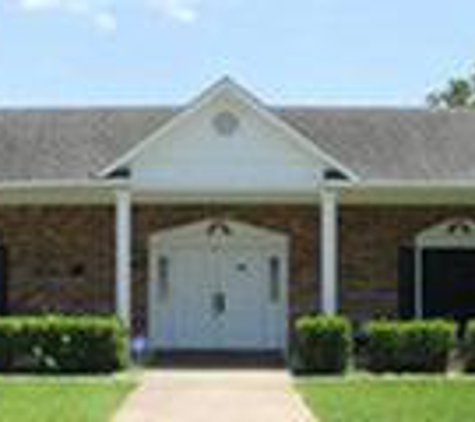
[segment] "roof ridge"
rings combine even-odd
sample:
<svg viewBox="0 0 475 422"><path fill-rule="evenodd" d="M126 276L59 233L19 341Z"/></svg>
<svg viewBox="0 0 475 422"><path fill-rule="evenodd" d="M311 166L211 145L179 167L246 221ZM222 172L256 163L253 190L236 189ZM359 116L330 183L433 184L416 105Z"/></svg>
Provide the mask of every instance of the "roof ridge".
<svg viewBox="0 0 475 422"><path fill-rule="evenodd" d="M422 106L364 105L336 105L290 104L265 104L270 111L278 113L294 112L311 113L356 113L360 114L369 113L375 113L426 114L462 115L471 114L475 115L475 110L469 109L434 109ZM0 114L6 114L13 113L18 114L25 113L55 113L59 114L76 113L110 113L133 112L137 113L144 112L178 112L184 109L187 105L171 104L119 104L115 105L107 104L93 104L89 105L85 104L68 104L64 105L53 105L13 106L0 105Z"/></svg>
<svg viewBox="0 0 475 422"><path fill-rule="evenodd" d="M125 105L121 104L117 105L78 105L72 104L70 105L60 105L56 106L50 105L40 106L42 105L28 106L13 106L0 105L0 113L70 113L79 112L83 113L104 112L128 112L165 111L176 112L181 110L184 106L176 105L171 105L167 104L159 105L146 104L142 105Z"/></svg>
<svg viewBox="0 0 475 422"><path fill-rule="evenodd" d="M278 112L299 112L330 113L334 112L355 113L384 113L431 114L459 115L472 114L475 116L475 110L471 109L436 109L425 107L410 106L406 107L402 106L376 106L361 106L357 105L353 106L335 106L331 105L327 106L313 105L302 105L294 104L290 105L268 106L271 111Z"/></svg>

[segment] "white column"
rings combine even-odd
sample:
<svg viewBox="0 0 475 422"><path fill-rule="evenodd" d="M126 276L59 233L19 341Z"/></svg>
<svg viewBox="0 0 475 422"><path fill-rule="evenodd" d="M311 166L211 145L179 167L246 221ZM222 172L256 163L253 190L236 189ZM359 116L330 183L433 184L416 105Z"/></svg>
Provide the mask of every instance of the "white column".
<svg viewBox="0 0 475 422"><path fill-rule="evenodd" d="M132 211L131 194L128 189L124 188L116 190L116 287L116 313L128 329L131 325L131 217Z"/></svg>
<svg viewBox="0 0 475 422"><path fill-rule="evenodd" d="M335 315L338 311L338 216L337 193L331 190L321 190L321 197L320 219L321 241L321 309L327 315Z"/></svg>

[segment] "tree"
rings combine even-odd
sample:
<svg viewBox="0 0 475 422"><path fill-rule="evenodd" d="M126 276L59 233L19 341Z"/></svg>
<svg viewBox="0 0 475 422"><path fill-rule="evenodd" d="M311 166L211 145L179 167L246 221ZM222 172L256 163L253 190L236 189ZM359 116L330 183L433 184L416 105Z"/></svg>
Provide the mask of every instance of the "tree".
<svg viewBox="0 0 475 422"><path fill-rule="evenodd" d="M445 88L440 91L435 91L428 95L427 100L430 107L437 108L446 108L450 109L465 108L475 108L475 74L465 77L451 78Z"/></svg>

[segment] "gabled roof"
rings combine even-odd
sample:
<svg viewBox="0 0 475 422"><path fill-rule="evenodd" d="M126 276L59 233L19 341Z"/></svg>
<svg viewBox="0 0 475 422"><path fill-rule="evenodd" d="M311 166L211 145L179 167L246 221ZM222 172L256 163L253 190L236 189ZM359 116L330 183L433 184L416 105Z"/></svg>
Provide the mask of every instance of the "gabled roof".
<svg viewBox="0 0 475 422"><path fill-rule="evenodd" d="M358 180L357 175L350 169L320 148L317 143L313 142L294 127L274 113L251 93L228 77L224 77L207 89L175 116L167 121L160 127L104 169L99 175L104 176L110 174L124 166L128 166L143 152L151 145L158 142L162 142L175 128L183 125L201 110L205 109L209 104L213 104L224 98L231 99L252 112L268 125L275 128L280 133L284 133L290 142L301 149L307 156L319 161L324 161L327 165L341 173L346 178L354 181Z"/></svg>
<svg viewBox="0 0 475 422"><path fill-rule="evenodd" d="M421 110L377 109L332 109L301 107L269 107L268 109L289 124L325 152L352 170L364 180L439 180L443 181L475 179L475 112L463 111L452 112ZM101 171L168 122L182 109L174 107L120 107L59 110L14 110L0 111L0 181L40 179L82 179L95 178Z"/></svg>
<svg viewBox="0 0 475 422"><path fill-rule="evenodd" d="M18 110L0 111L0 180L65 179L86 179L93 178L105 167L132 148L142 139L161 126L177 113L178 109L170 107L142 108L100 108L57 110Z"/></svg>
<svg viewBox="0 0 475 422"><path fill-rule="evenodd" d="M475 111L437 111L422 109L331 109L294 107L280 109L276 111L280 116L322 147L330 154L354 170L364 180L439 180L443 181L475 179Z"/></svg>

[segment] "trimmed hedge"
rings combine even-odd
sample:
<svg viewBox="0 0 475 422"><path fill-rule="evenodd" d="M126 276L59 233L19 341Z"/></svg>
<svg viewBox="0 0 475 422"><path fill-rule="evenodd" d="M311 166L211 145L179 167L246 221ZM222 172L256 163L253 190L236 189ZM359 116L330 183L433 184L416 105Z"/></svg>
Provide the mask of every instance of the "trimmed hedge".
<svg viewBox="0 0 475 422"><path fill-rule="evenodd" d="M335 374L341 373L346 370L352 350L352 341L351 326L349 321L342 317L306 316L299 319L296 323L296 356L295 369L297 372Z"/></svg>
<svg viewBox="0 0 475 422"><path fill-rule="evenodd" d="M451 322L442 320L419 320L415 321L378 321L370 322L367 327L366 362L367 369L376 373L385 372L415 372L426 373L445 372L448 367L450 354L455 345L456 333L456 324Z"/></svg>
<svg viewBox="0 0 475 422"><path fill-rule="evenodd" d="M0 318L0 372L53 373L107 373L123 368L127 361L127 347L126 332L122 325L114 318L102 317L75 317L51 315L35 317L12 317Z"/></svg>
<svg viewBox="0 0 475 422"><path fill-rule="evenodd" d="M475 320L472 320L467 323L463 339L463 349L464 371L468 373L475 373Z"/></svg>

